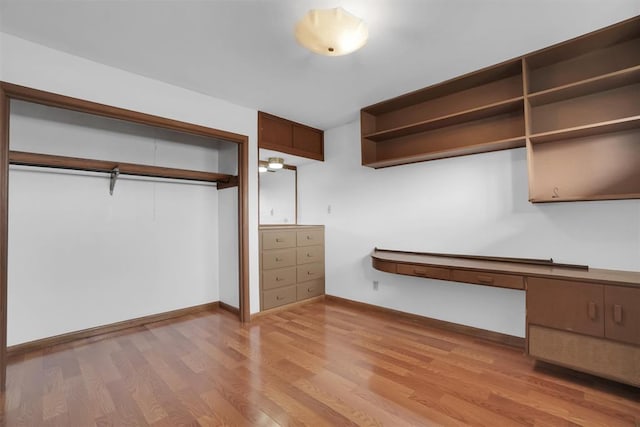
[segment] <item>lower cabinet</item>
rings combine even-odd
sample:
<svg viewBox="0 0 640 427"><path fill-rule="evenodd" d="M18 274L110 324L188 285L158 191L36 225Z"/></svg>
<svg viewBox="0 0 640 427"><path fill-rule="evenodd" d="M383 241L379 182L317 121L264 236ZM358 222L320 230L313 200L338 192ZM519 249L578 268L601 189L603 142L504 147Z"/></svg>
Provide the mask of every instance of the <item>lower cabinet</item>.
<svg viewBox="0 0 640 427"><path fill-rule="evenodd" d="M634 385L640 386L640 288L553 279L528 277L527 282L527 331L528 353L535 358Z"/></svg>
<svg viewBox="0 0 640 427"><path fill-rule="evenodd" d="M324 226L262 226L260 230L261 273L260 284L261 310L266 310L325 294L324 293Z"/></svg>

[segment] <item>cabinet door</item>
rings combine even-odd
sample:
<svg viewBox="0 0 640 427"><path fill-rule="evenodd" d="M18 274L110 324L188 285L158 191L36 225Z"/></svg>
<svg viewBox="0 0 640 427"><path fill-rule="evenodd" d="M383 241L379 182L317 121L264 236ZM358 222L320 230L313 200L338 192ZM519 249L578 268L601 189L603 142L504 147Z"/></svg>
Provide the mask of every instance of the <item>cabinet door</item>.
<svg viewBox="0 0 640 427"><path fill-rule="evenodd" d="M293 146L299 150L322 155L323 153L323 132L318 130L294 124L293 127Z"/></svg>
<svg viewBox="0 0 640 427"><path fill-rule="evenodd" d="M576 332L599 337L604 336L604 287L600 285L552 279L536 278L528 278L526 299L527 311L527 322L558 329Z"/></svg>
<svg viewBox="0 0 640 427"><path fill-rule="evenodd" d="M633 288L613 286L605 286L605 337L615 340L633 344L640 345L640 288Z"/></svg>
<svg viewBox="0 0 640 427"><path fill-rule="evenodd" d="M293 147L293 139L292 124L288 121L265 114L259 114L259 147L276 148L272 146Z"/></svg>

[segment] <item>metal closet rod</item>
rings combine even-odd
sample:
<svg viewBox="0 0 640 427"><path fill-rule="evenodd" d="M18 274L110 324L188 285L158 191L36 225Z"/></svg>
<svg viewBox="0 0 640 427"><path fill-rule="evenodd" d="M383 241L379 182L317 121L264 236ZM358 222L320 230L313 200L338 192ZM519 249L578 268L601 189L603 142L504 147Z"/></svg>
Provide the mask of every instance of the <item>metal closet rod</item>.
<svg viewBox="0 0 640 427"><path fill-rule="evenodd" d="M237 186L238 182L237 176L226 174L180 169L137 164L70 157L35 153L16 151L9 151L9 164L79 170L112 173L116 168L119 174L164 178L168 178L209 182L217 182L219 189Z"/></svg>

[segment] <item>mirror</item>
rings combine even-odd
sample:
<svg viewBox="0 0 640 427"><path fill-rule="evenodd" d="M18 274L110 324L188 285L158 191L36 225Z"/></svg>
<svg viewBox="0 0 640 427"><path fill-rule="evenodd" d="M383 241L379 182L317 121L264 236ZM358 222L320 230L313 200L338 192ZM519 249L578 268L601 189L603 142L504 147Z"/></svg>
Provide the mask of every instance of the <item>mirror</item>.
<svg viewBox="0 0 640 427"><path fill-rule="evenodd" d="M295 166L284 165L283 169L259 173L259 207L260 211L259 222L261 225L286 224L297 224L297 170Z"/></svg>

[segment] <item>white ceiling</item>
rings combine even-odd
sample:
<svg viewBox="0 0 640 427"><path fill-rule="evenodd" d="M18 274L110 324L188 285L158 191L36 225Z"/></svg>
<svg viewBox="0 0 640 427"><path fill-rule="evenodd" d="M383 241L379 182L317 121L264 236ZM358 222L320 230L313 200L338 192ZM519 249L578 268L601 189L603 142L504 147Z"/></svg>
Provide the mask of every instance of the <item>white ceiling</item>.
<svg viewBox="0 0 640 427"><path fill-rule="evenodd" d="M640 0L234 0L193 1L189 0L38 0L0 0L0 28L4 32L85 58L324 129L352 121L364 106L523 54L639 14ZM309 8L341 6L368 21L370 33L369 43L360 51L345 57L324 57L308 52L297 44L293 35L294 24Z"/></svg>

